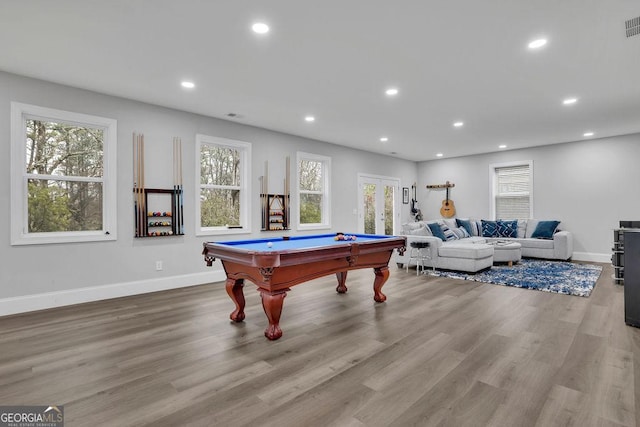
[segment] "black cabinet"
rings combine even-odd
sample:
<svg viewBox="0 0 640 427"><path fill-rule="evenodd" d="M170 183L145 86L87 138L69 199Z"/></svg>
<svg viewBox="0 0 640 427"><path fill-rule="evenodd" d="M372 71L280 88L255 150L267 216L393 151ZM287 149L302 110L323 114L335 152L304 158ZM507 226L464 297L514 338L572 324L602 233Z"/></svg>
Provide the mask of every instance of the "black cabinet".
<svg viewBox="0 0 640 427"><path fill-rule="evenodd" d="M625 323L632 326L640 327L640 229L623 229L622 233L624 249L623 261L624 265L624 290L625 312Z"/></svg>

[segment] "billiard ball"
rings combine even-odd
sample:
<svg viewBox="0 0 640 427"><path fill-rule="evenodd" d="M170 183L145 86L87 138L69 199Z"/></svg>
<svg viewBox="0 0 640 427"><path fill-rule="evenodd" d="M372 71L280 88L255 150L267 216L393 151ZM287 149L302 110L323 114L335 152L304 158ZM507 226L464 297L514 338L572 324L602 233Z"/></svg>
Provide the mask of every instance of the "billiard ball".
<svg viewBox="0 0 640 427"><path fill-rule="evenodd" d="M273 245L273 243L272 242L268 242L267 245L267 247L271 248Z"/></svg>

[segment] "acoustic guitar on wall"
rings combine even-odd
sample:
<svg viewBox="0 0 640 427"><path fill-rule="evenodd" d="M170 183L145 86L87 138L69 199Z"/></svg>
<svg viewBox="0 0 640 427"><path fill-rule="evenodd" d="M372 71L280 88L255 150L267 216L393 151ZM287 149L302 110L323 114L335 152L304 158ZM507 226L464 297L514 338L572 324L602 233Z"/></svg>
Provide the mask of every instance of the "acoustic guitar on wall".
<svg viewBox="0 0 640 427"><path fill-rule="evenodd" d="M440 210L441 215L445 218L450 218L454 216L455 214L455 209L454 202L449 197L449 184L447 181L446 192L446 199L442 201L442 206Z"/></svg>

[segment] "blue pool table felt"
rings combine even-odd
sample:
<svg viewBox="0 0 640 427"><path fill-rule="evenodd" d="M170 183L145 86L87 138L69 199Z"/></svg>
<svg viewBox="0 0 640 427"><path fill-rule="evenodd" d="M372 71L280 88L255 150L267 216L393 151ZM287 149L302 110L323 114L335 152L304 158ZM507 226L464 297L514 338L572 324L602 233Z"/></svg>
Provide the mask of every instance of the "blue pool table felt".
<svg viewBox="0 0 640 427"><path fill-rule="evenodd" d="M347 236L356 236L356 240L335 240L335 234L292 236L287 240L280 236L271 238L220 242L215 243L236 248L249 251L262 251L266 252L273 251L299 249L306 249L318 247L325 247L335 245L341 245L390 238L395 236L377 235L357 234L343 233ZM268 241L272 243L272 247L267 246Z"/></svg>

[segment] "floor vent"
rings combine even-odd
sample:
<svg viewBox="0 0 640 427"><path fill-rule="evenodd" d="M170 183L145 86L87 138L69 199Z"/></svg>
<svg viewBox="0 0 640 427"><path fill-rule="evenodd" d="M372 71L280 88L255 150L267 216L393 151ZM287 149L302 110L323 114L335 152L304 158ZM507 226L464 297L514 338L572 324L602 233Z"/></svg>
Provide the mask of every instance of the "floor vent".
<svg viewBox="0 0 640 427"><path fill-rule="evenodd" d="M634 36L640 35L640 17L637 17L632 19L625 21L626 36L628 38Z"/></svg>

